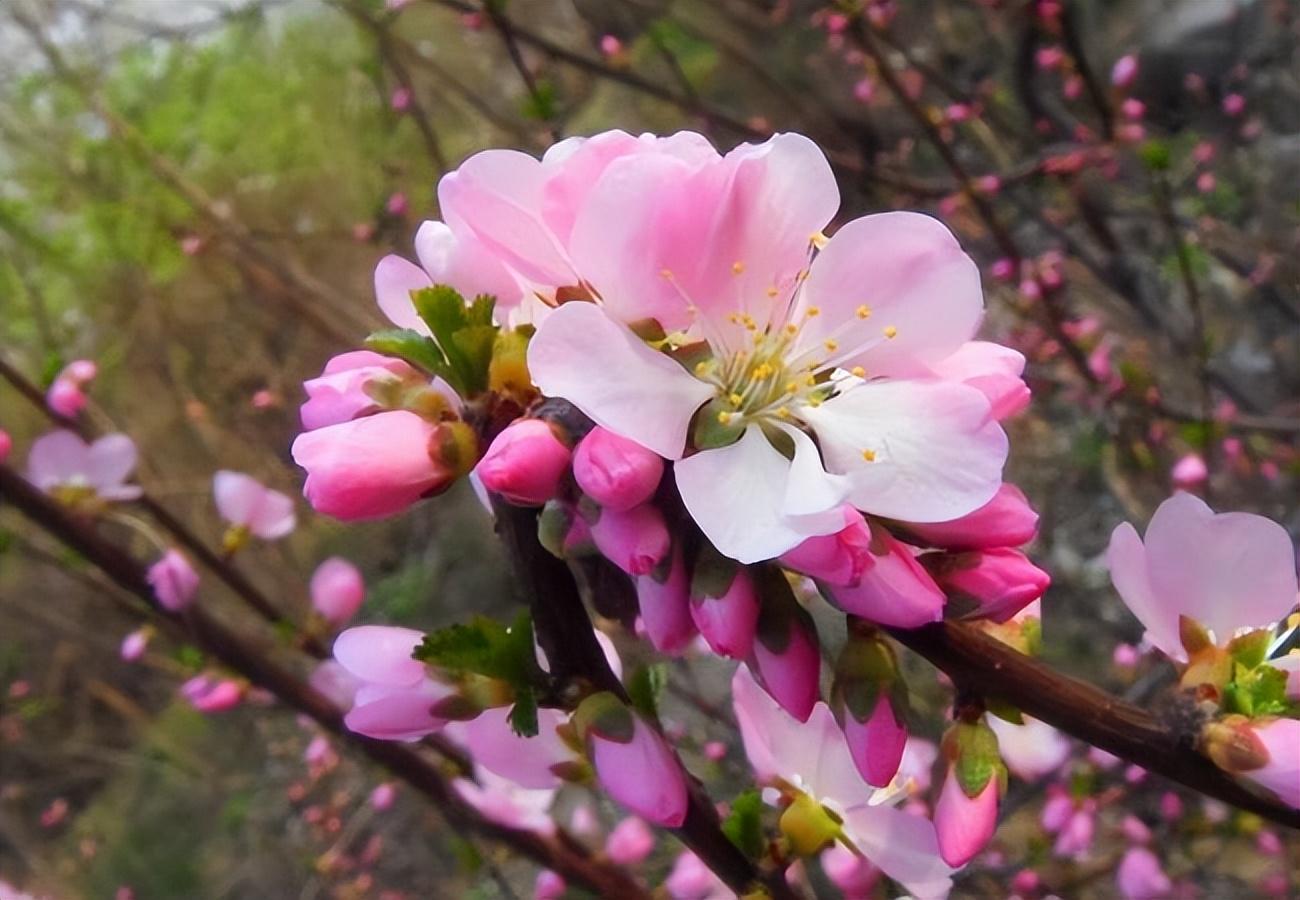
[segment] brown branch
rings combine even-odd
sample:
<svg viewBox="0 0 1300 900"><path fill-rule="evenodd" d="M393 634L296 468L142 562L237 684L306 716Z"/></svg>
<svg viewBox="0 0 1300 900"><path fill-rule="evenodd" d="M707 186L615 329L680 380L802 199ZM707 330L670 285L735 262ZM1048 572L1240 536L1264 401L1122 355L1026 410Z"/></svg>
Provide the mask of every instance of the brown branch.
<svg viewBox="0 0 1300 900"><path fill-rule="evenodd" d="M604 896L648 899L648 894L620 869L579 852L571 843L492 823L463 801L434 763L405 745L368 739L346 730L340 711L332 702L271 658L270 647L254 644L224 624L197 602L179 615L161 609L147 581L144 566L123 550L103 538L86 522L78 520L7 466L0 465L0 495L29 519L89 561L121 587L144 601L159 618L181 626L196 644L227 667L275 695L280 701L315 720L320 726L356 746L365 755L426 796L452 824L504 844L565 877Z"/></svg>
<svg viewBox="0 0 1300 900"><path fill-rule="evenodd" d="M1188 736L1157 720L1146 710L1130 704L1098 688L1058 672L991 637L970 624L948 621L910 630L890 629L892 636L945 672L955 684L1004 699L1024 712L1068 734L1187 787L1287 827L1300 829L1300 812L1252 792L1197 751Z"/></svg>

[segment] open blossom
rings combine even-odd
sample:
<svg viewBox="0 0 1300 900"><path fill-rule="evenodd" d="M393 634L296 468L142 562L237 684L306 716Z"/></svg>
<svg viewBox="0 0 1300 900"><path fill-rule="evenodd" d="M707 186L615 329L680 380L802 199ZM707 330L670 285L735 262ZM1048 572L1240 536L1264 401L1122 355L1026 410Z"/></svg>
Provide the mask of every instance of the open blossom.
<svg viewBox="0 0 1300 900"><path fill-rule="evenodd" d="M558 307L542 318L529 349L529 368L543 393L571 401L604 428L673 461L678 491L692 516L719 551L744 563L772 558L811 537L841 529L841 504L904 521L946 522L989 502L999 483L1007 445L989 399L979 388L936 369L971 340L983 312L978 270L942 223L915 213L888 213L851 221L827 241L821 235L840 203L834 178L822 153L803 136L785 134L720 155L700 136L683 132L664 139L611 132L558 144L540 161L514 151L488 151L472 157L439 184L440 202L453 233L470 232L522 279L552 292ZM647 344L640 326L651 319L672 335L666 343Z"/></svg>
<svg viewBox="0 0 1300 900"><path fill-rule="evenodd" d="M895 790L878 791L865 782L851 758L847 744L828 706L818 702L806 724L795 720L764 692L744 668L738 670L732 681L733 701L747 756L759 782L780 788L792 801L817 808L825 807L839 819L839 835L827 834L849 844L920 900L945 897L951 886L952 870L940 859L935 827L927 819L909 814L890 805L890 800L902 794Z"/></svg>
<svg viewBox="0 0 1300 900"><path fill-rule="evenodd" d="M60 430L41 436L31 446L28 457L27 478L37 487L71 504L94 500L111 501L132 500L141 496L141 488L126 483L137 462L136 447L130 438L121 434L106 435L88 444L72 431Z"/></svg>
<svg viewBox="0 0 1300 900"><path fill-rule="evenodd" d="M1240 630L1267 627L1284 618L1298 602L1295 551L1286 529L1263 517L1245 513L1214 513L1202 500L1188 493L1178 493L1160 505L1148 526L1144 542L1132 525L1124 522L1113 531L1107 556L1113 582L1124 602L1146 628L1148 641L1178 661L1187 659L1180 638L1179 619L1183 615L1206 627L1220 645L1224 644Z"/></svg>
<svg viewBox="0 0 1300 900"><path fill-rule="evenodd" d="M268 488L247 474L224 470L215 473L213 484L214 499L219 513L234 529L241 529L264 540L274 540L288 535L296 525L293 500L283 493Z"/></svg>
<svg viewBox="0 0 1300 900"><path fill-rule="evenodd" d="M448 720L435 714L434 706L451 695L452 690L428 677L424 664L412 658L413 650L423 641L423 634L413 629L383 626L360 626L343 631L334 643L334 657L350 675L359 680L352 707L345 717L345 723L350 730L370 737L387 740L413 741L441 729Z"/></svg>

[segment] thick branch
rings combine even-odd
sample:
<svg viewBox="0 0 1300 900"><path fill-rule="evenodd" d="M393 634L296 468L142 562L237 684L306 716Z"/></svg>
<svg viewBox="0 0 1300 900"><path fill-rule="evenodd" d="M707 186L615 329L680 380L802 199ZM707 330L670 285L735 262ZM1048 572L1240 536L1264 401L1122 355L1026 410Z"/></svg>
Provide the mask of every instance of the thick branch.
<svg viewBox="0 0 1300 900"><path fill-rule="evenodd" d="M338 707L271 658L268 647L253 644L214 617L200 604L194 604L181 615L168 613L158 605L141 564L119 547L105 540L86 523L73 518L59 505L7 467L0 465L0 497L14 505L20 512L103 571L115 583L143 600L158 616L182 626L198 645L227 667L275 695L282 702L315 720L321 727L351 742L372 760L429 798L451 823L503 843L578 884L585 885L602 896L648 898L646 892L618 868L591 859L560 840L548 839L530 831L501 826L489 821L461 800L434 763L410 748L398 744L368 739L346 730Z"/></svg>
<svg viewBox="0 0 1300 900"><path fill-rule="evenodd" d="M1300 829L1300 812L1253 793L1190 746L1189 737L1156 720L1148 712L1081 681L1062 674L983 633L972 625L949 621L911 630L891 629L891 635L948 674L954 683L1006 700L1024 712L1090 744L1202 793L1288 827Z"/></svg>

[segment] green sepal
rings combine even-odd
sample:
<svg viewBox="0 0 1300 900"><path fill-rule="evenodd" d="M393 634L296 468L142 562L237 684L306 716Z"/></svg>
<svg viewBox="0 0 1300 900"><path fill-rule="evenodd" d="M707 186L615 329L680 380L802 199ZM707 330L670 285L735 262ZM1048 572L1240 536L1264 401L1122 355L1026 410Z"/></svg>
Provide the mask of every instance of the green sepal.
<svg viewBox="0 0 1300 900"><path fill-rule="evenodd" d="M377 353L398 358L429 374L447 378L450 372L446 358L436 344L429 338L411 329L389 329L373 333L365 340L365 347Z"/></svg>
<svg viewBox="0 0 1300 900"><path fill-rule="evenodd" d="M571 506L556 500L551 500L544 505L538 519L538 539L542 546L553 555L562 559L566 557L565 542L573 524L574 514Z"/></svg>
<svg viewBox="0 0 1300 900"><path fill-rule="evenodd" d="M897 658L890 644L877 632L861 634L851 631L835 663L832 686L833 706L841 708L860 723L870 718L882 693L892 694L899 693L900 682Z"/></svg>
<svg viewBox="0 0 1300 900"><path fill-rule="evenodd" d="M622 744L630 743L634 737L636 724L633 712L612 693L607 691L593 694L584 699L573 714L572 723L585 744L593 735Z"/></svg>
<svg viewBox="0 0 1300 900"><path fill-rule="evenodd" d="M649 719L658 721L658 705L668 681L668 667L662 663L642 665L635 670L625 684L631 701L636 709Z"/></svg>
<svg viewBox="0 0 1300 900"><path fill-rule="evenodd" d="M956 722L943 737L943 753L950 761L959 786L968 797L975 798L981 794L992 778L997 777L1000 783L1005 782L1005 766L1001 759L996 736L990 727L981 719L975 723Z"/></svg>
<svg viewBox="0 0 1300 900"><path fill-rule="evenodd" d="M799 793L781 815L779 822L780 829L788 840L793 851L799 856L811 856L820 852L840 837L843 833L841 820L827 808L807 794Z"/></svg>
<svg viewBox="0 0 1300 900"><path fill-rule="evenodd" d="M701 543L700 549L694 564L690 592L691 600L699 600L722 597L727 593L741 568L741 564L721 554L706 540Z"/></svg>
<svg viewBox="0 0 1300 900"><path fill-rule="evenodd" d="M1003 698L985 695L984 700L987 711L1002 720L1017 725L1025 725L1024 715L1019 709Z"/></svg>
<svg viewBox="0 0 1300 900"><path fill-rule="evenodd" d="M518 735L524 737L536 736L539 732L538 713L538 705L536 691L529 685L517 687L515 694L515 702L509 714L509 722L513 731Z"/></svg>
<svg viewBox="0 0 1300 900"><path fill-rule="evenodd" d="M486 390L495 342L499 329L491 322L495 298L481 294L468 304L460 293L448 285L435 286L410 292L416 312L429 328L446 361L447 373L444 377L462 397L469 398Z"/></svg>
<svg viewBox="0 0 1300 900"><path fill-rule="evenodd" d="M696 413L692 430L692 443L699 450L717 449L728 446L739 440L745 429L745 424L734 424L741 418L722 398L715 398L707 403Z"/></svg>
<svg viewBox="0 0 1300 900"><path fill-rule="evenodd" d="M1228 644L1226 648L1236 663L1247 669L1254 669L1265 661L1272 636L1268 629L1257 629L1233 638Z"/></svg>
<svg viewBox="0 0 1300 900"><path fill-rule="evenodd" d="M762 813L764 806L759 791L750 789L737 796L731 805L731 810L721 826L728 839L750 859L759 859L765 850L765 842L762 821Z"/></svg>

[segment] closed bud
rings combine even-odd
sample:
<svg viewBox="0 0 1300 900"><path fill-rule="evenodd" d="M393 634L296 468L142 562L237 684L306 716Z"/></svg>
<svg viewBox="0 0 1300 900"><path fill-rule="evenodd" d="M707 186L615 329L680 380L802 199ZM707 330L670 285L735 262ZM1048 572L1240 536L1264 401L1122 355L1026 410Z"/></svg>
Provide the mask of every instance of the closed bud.
<svg viewBox="0 0 1300 900"><path fill-rule="evenodd" d="M820 652L816 629L810 617L797 602L779 569L768 565L756 573L761 605L755 639L746 664L764 690L787 712L802 722L807 721L818 699L820 671Z"/></svg>
<svg viewBox="0 0 1300 900"><path fill-rule="evenodd" d="M524 506L541 506L557 495L560 483L570 464L571 451L568 445L559 439L551 425L540 419L518 419L507 427L495 438L477 467L478 476L489 491L500 495L513 504Z"/></svg>
<svg viewBox="0 0 1300 900"><path fill-rule="evenodd" d="M320 376L302 383L309 399L300 408L301 423L305 429L312 430L348 421L381 408L375 397L379 385L399 385L405 380L416 378L415 370L403 361L368 351L353 351L332 357L326 364Z"/></svg>
<svg viewBox="0 0 1300 900"><path fill-rule="evenodd" d="M49 408L57 414L65 418L72 418L78 415L89 401L81 386L70 379L63 377L58 377L51 385L46 394L46 401Z"/></svg>
<svg viewBox="0 0 1300 900"><path fill-rule="evenodd" d="M927 554L920 558L937 583L947 594L954 611L1000 623L1006 622L1022 609L1042 596L1052 580L1048 574L1031 563L1022 552L1008 548L953 554Z"/></svg>
<svg viewBox="0 0 1300 900"><path fill-rule="evenodd" d="M1137 57L1132 54L1126 54L1116 61L1111 72L1111 81L1114 86L1122 90L1131 87L1138 75L1139 67Z"/></svg>
<svg viewBox="0 0 1300 900"><path fill-rule="evenodd" d="M602 787L614 800L651 823L672 828L680 827L685 820L689 801L684 773L668 745L658 731L608 691L587 697L575 712L573 720L585 746L587 755Z"/></svg>
<svg viewBox="0 0 1300 900"><path fill-rule="evenodd" d="M982 720L973 723L958 721L945 734L941 750L949 765L935 809L934 817L941 857L949 866L963 866L987 845L995 830L1000 792L1005 781L1005 769L998 754L997 738Z"/></svg>
<svg viewBox="0 0 1300 900"><path fill-rule="evenodd" d="M836 663L832 688L832 709L843 730L854 763L865 780L875 787L887 787L898 772L908 735L903 713L906 695L892 647L878 632L851 631Z"/></svg>
<svg viewBox="0 0 1300 900"><path fill-rule="evenodd" d="M644 504L627 511L602 509L590 527L592 540L602 554L621 569L632 576L647 575L666 558L671 546L671 541L665 521L657 508L650 504Z"/></svg>
<svg viewBox="0 0 1300 900"><path fill-rule="evenodd" d="M656 572L634 578L642 622L648 639L654 648L663 653L673 654L682 650L696 634L690 610L690 581L681 554L678 550L672 554L671 561L661 576Z"/></svg>
<svg viewBox="0 0 1300 900"><path fill-rule="evenodd" d="M355 615L365 599L365 586L361 574L354 564L340 557L331 557L320 564L312 575L309 587L313 609L327 621L335 625L344 623Z"/></svg>
<svg viewBox="0 0 1300 900"><path fill-rule="evenodd" d="M627 510L646 502L654 495L663 473L665 463L659 455L624 437L597 426L577 446L573 460L574 477L582 491L603 507L618 510Z"/></svg>
<svg viewBox="0 0 1300 900"><path fill-rule="evenodd" d="M911 548L895 538L882 525L871 528L871 563L856 586L818 585L828 600L843 611L879 624L893 627L912 628L941 619L946 597L915 556Z"/></svg>
<svg viewBox="0 0 1300 900"><path fill-rule="evenodd" d="M166 551L162 557L148 569L147 578L160 605L167 610L174 613L180 611L189 605L199 584L199 576L185 556L178 550L171 548Z"/></svg>
<svg viewBox="0 0 1300 900"><path fill-rule="evenodd" d="M917 538L917 543L948 550L964 551L1020 546L1029 542L1036 536L1039 516L1030 506L1024 494L1014 485L1004 482L992 500L984 506L965 516L948 522L925 524L908 523L904 526L910 534Z"/></svg>
<svg viewBox="0 0 1300 900"><path fill-rule="evenodd" d="M760 608L758 596L747 568L717 552L712 546L706 544L695 563L691 588L690 614L696 626L714 653L734 659L743 659L749 655L753 645Z"/></svg>
<svg viewBox="0 0 1300 900"><path fill-rule="evenodd" d="M842 510L845 517L845 527L836 533L809 538L779 558L782 565L829 585L853 587L859 584L864 574L875 563L870 551L871 532L860 512L846 505Z"/></svg>

